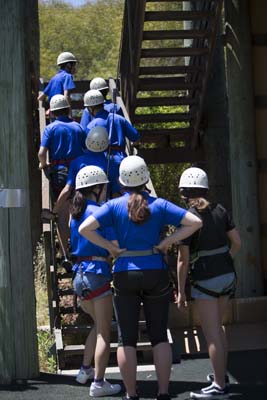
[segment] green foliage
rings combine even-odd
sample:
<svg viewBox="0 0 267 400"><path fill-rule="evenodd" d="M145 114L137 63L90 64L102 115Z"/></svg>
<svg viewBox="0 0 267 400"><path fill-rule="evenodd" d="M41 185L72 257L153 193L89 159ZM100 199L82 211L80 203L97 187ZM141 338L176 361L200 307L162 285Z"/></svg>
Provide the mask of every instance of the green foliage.
<svg viewBox="0 0 267 400"><path fill-rule="evenodd" d="M50 350L52 346L53 346L55 341L54 336L49 333L51 332L49 332L41 330L37 332L38 343L38 347L39 365L40 371L45 372L51 373L55 373L57 369L56 364L56 360L54 356L50 354Z"/></svg>
<svg viewBox="0 0 267 400"><path fill-rule="evenodd" d="M60 1L41 1L39 3L40 45L40 63L41 77L47 81L55 74L57 70L56 61L58 54L64 51L70 51L74 53L78 60L77 72L75 78L77 80L88 80L95 76L112 77L117 77L117 66L118 60L124 0L100 0L95 3L88 3L82 7L73 7Z"/></svg>

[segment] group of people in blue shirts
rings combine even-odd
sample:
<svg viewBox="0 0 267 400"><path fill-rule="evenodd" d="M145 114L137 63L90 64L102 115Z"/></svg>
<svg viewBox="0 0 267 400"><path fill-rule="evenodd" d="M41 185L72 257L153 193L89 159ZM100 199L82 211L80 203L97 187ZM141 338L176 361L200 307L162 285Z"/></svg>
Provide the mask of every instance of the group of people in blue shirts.
<svg viewBox="0 0 267 400"><path fill-rule="evenodd" d="M178 283L177 304L180 309L186 306L185 289L186 276L191 264L190 253L197 248L198 255L193 262L195 270L204 270L206 275L196 274L193 282L194 290L193 296L201 313L214 374L209 375L210 385L199 392L191 392L191 398L227 398L229 392L225 381L227 352L221 328L222 323L219 302L225 307L230 294L226 289L234 285L235 279L232 258L240 246L239 235L226 210L220 205L213 206L207 201L208 182L206 173L198 168L190 168L184 171L180 181L179 191L191 207L189 211L164 199L151 196L147 186L151 175L144 159L136 155L127 156L125 152L126 139L135 142L139 140L139 133L120 113L116 105L106 100L108 88L104 79L95 77L90 84L90 90L83 95L85 107L80 125L70 119L70 106L63 83L64 92L54 94L50 99L50 109L55 119L44 130L39 153L40 168L44 170L50 181L54 204L53 213L57 214L65 247L69 238L68 223L70 214L70 243L74 264L72 268L74 275L73 285L79 299L81 308L93 318L94 325L86 341L82 366L75 380L83 385L92 379L89 391L90 397L100 397L119 393L122 389L120 384L112 384L105 379L105 371L108 364L110 349L110 333L113 310L113 302L118 329L118 341L117 358L126 392L124 399L140 400L136 384L138 327L140 310L143 306L148 334L151 343L158 384L156 395L157 400L170 400L169 385L172 361L172 354L167 335L168 312L172 290L168 273L168 266L164 257L170 245L180 242L181 248L178 258ZM173 225L177 229L167 237L161 237L165 225ZM65 52L69 71L75 59ZM221 266L216 274L212 268L212 257L216 257L216 264ZM216 328L208 328L213 317L217 322ZM49 83L44 93L49 96L52 84ZM216 347L220 349L220 356L216 355ZM213 293L217 290L219 297ZM210 304L207 308L207 298ZM65 70L66 65L60 66Z"/></svg>

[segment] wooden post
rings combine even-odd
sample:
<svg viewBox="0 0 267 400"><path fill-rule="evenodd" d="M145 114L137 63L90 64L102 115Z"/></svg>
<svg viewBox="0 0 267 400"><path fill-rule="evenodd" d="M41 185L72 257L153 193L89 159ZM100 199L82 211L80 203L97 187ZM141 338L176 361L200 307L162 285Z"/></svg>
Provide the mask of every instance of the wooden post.
<svg viewBox="0 0 267 400"><path fill-rule="evenodd" d="M31 79L27 74L28 69L26 60L27 48L28 16L37 11L37 0L8 0L10 1L0 0L0 9L1 19L0 34L1 38L0 45L1 62L0 101L1 110L0 129L0 146L1 150L0 165L0 185L6 189L19 189L23 197L17 201L15 208L7 198L6 204L0 208L0 384L8 383L15 379L27 379L38 376L37 340L36 333L35 300L32 256L32 243L30 217L29 173L28 158L28 134L29 126L28 105L31 100L27 95L30 91Z"/></svg>
<svg viewBox="0 0 267 400"><path fill-rule="evenodd" d="M235 222L240 232L242 241L242 250L236 261L236 265L239 278L238 289L238 295L244 297L258 296L262 294L262 282L260 262L260 248L258 206L255 139L253 86L252 77L252 63L251 40L248 0L225 0L225 13L227 48L227 69L230 130L230 156L232 191L233 213Z"/></svg>
<svg viewBox="0 0 267 400"><path fill-rule="evenodd" d="M206 163L202 166L208 174L209 180L209 198L213 201L219 202L230 211L232 210L231 187L231 181L229 163L229 131L228 108L226 89L225 63L224 50L221 33L223 27L220 27L217 37L207 89L206 98L204 105L202 126L201 133L203 132L203 141L206 157Z"/></svg>

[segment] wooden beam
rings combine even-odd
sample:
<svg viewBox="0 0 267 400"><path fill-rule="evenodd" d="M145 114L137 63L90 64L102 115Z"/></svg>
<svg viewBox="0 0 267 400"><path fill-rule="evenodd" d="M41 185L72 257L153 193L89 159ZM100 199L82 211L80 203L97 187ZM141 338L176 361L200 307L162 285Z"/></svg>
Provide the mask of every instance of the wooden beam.
<svg viewBox="0 0 267 400"><path fill-rule="evenodd" d="M242 250L235 260L235 264L239 278L238 289L237 293L239 297L251 297L261 295L263 291L263 283L261 277L260 242L260 235L258 201L256 147L255 141L254 100L254 94L252 78L252 62L253 56L252 52L249 8L248 1L236 0L235 2L225 1L225 21L234 34L235 40L228 46L226 42L228 95L230 128L230 157L232 188L233 208L233 217L242 239Z"/></svg>
<svg viewBox="0 0 267 400"><path fill-rule="evenodd" d="M205 156L203 150L200 149L196 151L191 150L190 148L186 149L183 147L180 148L179 147L175 148L165 148L143 149L139 149L137 154L145 159L148 164L159 164L180 163L205 162Z"/></svg>
<svg viewBox="0 0 267 400"><path fill-rule="evenodd" d="M1 1L0 52L6 60L1 66L1 81L0 102L1 106L0 139L1 146L0 169L0 183L6 189L16 189L21 192L22 197L15 207L7 203L5 207L0 209L0 322L0 384L6 384L17 379L30 379L38 376L38 363L36 314L33 272L30 196L29 186L31 185L28 160L28 135L33 127L29 123L31 112L31 78L28 74L29 68L28 47L33 46L31 40L30 25L38 28L38 0L30 0L23 2L16 0L11 0L7 2ZM13 117L9 117L12 109ZM30 24L26 23L29 17Z"/></svg>
<svg viewBox="0 0 267 400"><path fill-rule="evenodd" d="M205 19L209 18L213 16L213 13L208 11L147 11L145 14L145 21L183 21Z"/></svg>

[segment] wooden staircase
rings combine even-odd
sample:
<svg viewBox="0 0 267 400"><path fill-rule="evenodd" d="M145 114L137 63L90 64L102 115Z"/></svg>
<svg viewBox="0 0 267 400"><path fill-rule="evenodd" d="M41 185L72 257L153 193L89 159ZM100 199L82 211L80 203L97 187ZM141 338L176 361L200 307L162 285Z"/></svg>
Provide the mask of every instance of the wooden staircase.
<svg viewBox="0 0 267 400"><path fill-rule="evenodd" d="M207 84L211 67L213 51L220 20L222 5L222 0L193 0L185 2L180 0L168 1L164 0L130 1L125 2L124 25L120 60L121 93L129 112L131 121L137 128L142 136L138 152L149 163L197 162L205 160L200 141L201 120Z"/></svg>

